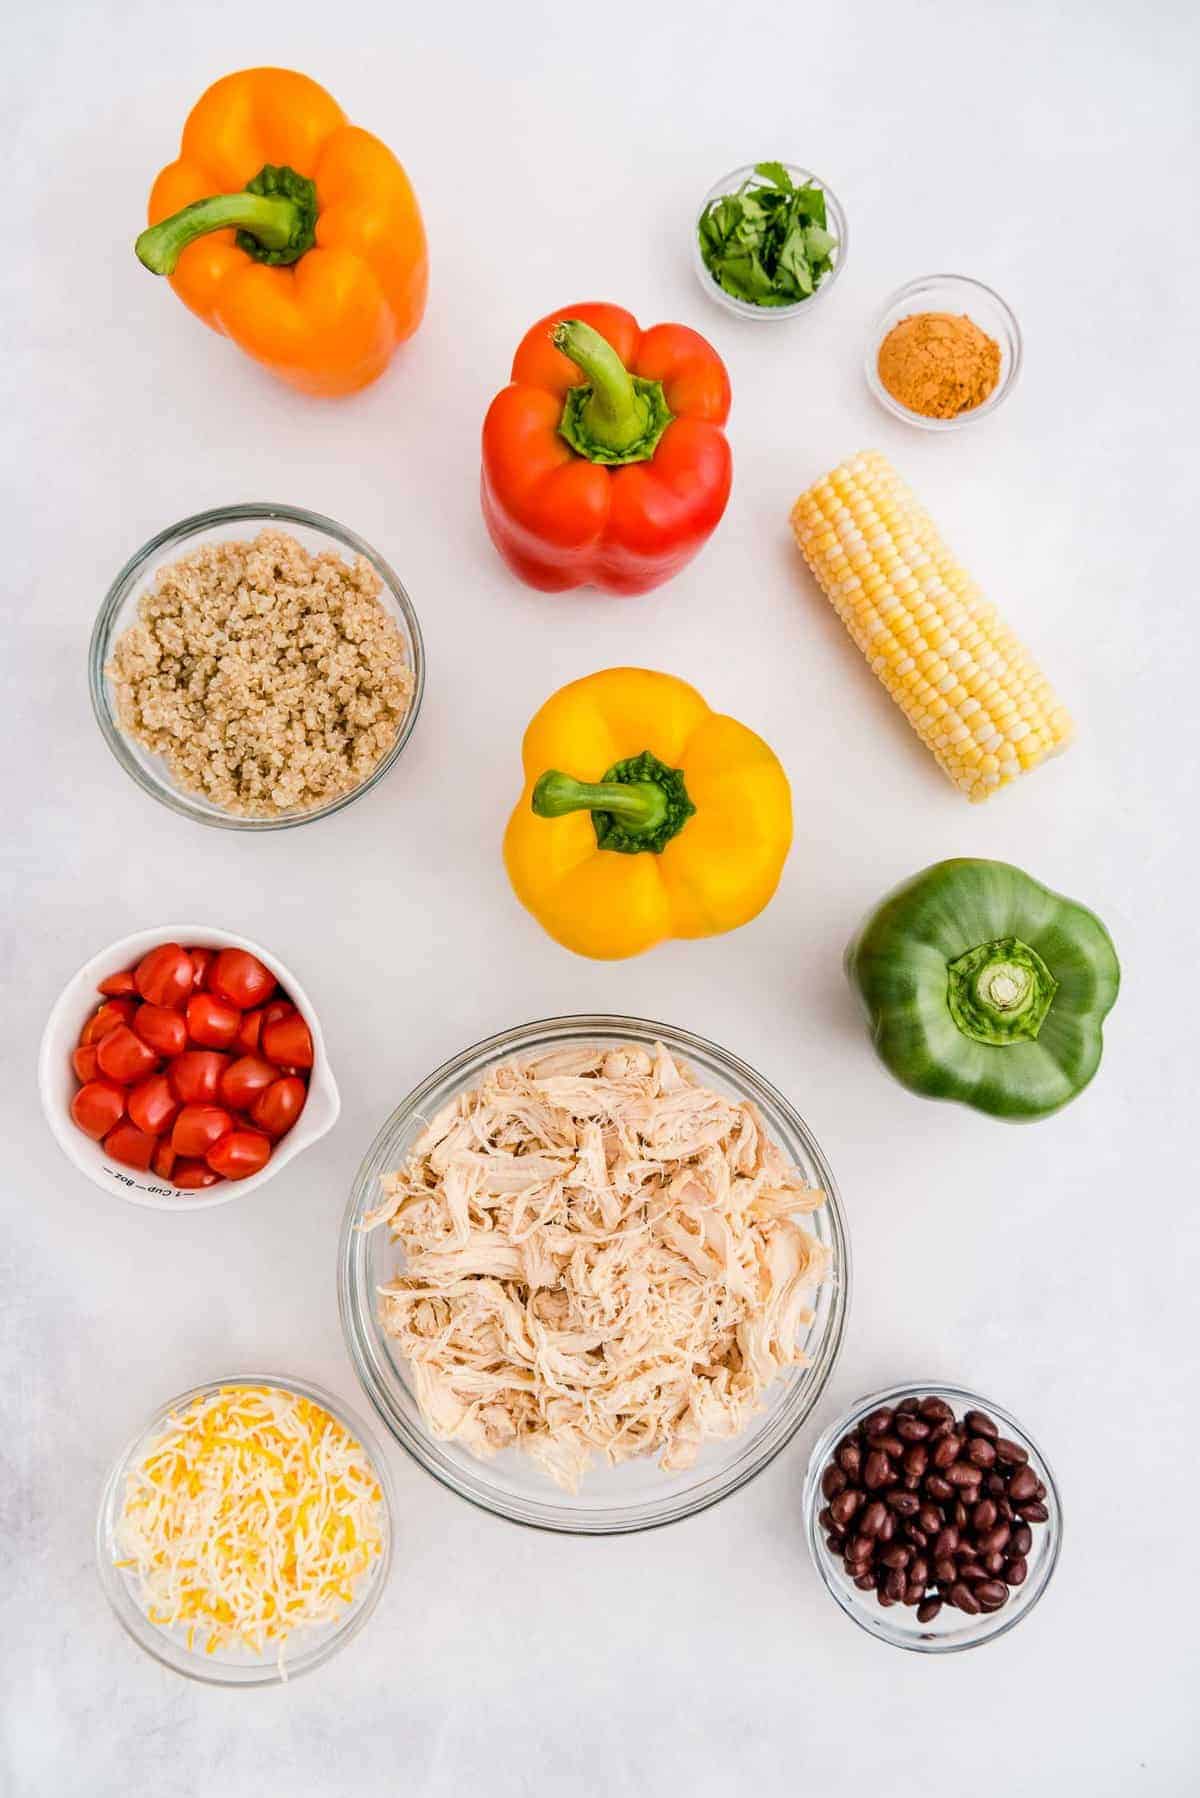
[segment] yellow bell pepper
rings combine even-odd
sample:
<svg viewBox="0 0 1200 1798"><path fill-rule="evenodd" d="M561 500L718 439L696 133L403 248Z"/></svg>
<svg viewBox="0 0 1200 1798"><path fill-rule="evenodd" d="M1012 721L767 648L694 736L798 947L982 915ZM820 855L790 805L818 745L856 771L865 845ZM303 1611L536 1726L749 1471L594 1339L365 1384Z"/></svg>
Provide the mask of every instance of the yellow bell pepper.
<svg viewBox="0 0 1200 1798"><path fill-rule="evenodd" d="M554 694L535 715L523 739L524 791L506 829L505 861L516 895L555 940L577 953L604 960L635 956L668 937L694 938L725 932L748 922L767 905L777 886L792 839L790 786L780 763L763 739L733 719L713 712L695 689L670 675L619 667L573 682Z"/></svg>

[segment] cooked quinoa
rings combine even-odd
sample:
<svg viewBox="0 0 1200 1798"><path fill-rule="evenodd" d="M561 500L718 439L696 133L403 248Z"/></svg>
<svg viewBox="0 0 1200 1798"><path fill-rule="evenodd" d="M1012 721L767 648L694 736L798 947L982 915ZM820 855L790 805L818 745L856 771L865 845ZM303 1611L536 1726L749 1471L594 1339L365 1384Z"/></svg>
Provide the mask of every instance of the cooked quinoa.
<svg viewBox="0 0 1200 1798"><path fill-rule="evenodd" d="M410 707L415 683L400 629L379 599L383 582L365 557L348 564L331 551L311 556L298 541L279 530L265 529L252 541L211 542L157 572L155 584L139 601L137 622L120 637L106 671L115 685L117 714L124 729L149 751L163 757L177 784L233 814L262 816L319 806L359 786L390 748Z"/></svg>

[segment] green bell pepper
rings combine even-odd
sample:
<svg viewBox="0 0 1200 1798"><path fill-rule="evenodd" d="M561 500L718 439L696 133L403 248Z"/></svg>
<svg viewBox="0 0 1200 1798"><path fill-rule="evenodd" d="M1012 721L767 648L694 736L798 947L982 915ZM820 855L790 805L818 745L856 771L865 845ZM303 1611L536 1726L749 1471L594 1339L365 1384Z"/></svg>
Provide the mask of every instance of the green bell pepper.
<svg viewBox="0 0 1200 1798"><path fill-rule="evenodd" d="M1013 865L987 860L953 859L936 864L895 889L869 917L846 953L846 972L863 1000L878 1054L897 1080L923 1095L959 1101L1001 1118L1021 1120L1043 1117L1072 1100L1090 1081L1101 1061L1103 1021L1117 997L1121 971L1105 926L1088 910L1046 888Z"/></svg>

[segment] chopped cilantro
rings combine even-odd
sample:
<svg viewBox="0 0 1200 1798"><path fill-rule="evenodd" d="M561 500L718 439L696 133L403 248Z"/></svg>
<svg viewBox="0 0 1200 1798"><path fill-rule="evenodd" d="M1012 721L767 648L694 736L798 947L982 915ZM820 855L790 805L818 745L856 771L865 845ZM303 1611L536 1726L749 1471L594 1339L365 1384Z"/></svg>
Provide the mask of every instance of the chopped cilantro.
<svg viewBox="0 0 1200 1798"><path fill-rule="evenodd" d="M795 187L785 167L777 161L759 162L753 175L735 193L723 195L709 205L698 222L701 255L713 279L732 297L762 307L786 307L808 298L831 271L839 242L827 228L825 194L815 184Z"/></svg>

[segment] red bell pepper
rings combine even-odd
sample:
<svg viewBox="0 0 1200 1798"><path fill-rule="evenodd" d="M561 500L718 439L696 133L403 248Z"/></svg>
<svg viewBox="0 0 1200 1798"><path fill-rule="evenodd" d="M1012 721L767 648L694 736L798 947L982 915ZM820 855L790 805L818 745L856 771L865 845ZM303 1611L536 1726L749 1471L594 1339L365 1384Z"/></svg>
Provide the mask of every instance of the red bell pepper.
<svg viewBox="0 0 1200 1798"><path fill-rule="evenodd" d="M724 513L732 482L732 455L723 428L730 409L730 384L723 362L704 338L686 326L665 323L642 332L632 314L612 305L585 304L553 313L530 329L514 356L511 384L495 396L484 423L482 442L482 507L488 530L503 559L527 584L545 591L560 591L589 583L623 595L644 592L675 575L702 546Z"/></svg>

